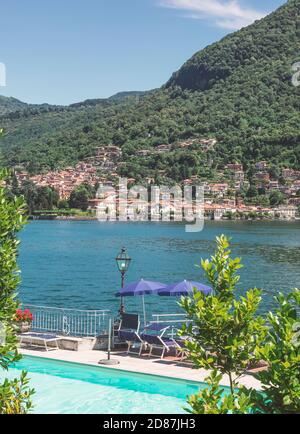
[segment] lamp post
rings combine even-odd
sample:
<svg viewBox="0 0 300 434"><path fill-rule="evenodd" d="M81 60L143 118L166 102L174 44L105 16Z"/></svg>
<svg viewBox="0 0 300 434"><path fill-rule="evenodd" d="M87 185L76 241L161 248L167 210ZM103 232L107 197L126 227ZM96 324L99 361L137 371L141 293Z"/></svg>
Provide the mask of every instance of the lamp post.
<svg viewBox="0 0 300 434"><path fill-rule="evenodd" d="M129 267L131 260L125 248L124 247L120 250L122 251L117 255L116 259L117 267L121 274L121 286L123 289L124 285L125 275ZM119 312L121 316L125 311L124 303L124 299L121 295L120 308Z"/></svg>

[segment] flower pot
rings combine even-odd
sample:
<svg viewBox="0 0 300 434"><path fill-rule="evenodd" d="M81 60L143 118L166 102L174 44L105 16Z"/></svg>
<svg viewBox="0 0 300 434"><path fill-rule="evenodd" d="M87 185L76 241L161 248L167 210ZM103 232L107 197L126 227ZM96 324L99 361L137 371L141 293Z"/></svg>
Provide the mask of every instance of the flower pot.
<svg viewBox="0 0 300 434"><path fill-rule="evenodd" d="M31 323L29 322L19 322L17 323L16 324L16 328L18 333L25 333L30 331L31 327Z"/></svg>

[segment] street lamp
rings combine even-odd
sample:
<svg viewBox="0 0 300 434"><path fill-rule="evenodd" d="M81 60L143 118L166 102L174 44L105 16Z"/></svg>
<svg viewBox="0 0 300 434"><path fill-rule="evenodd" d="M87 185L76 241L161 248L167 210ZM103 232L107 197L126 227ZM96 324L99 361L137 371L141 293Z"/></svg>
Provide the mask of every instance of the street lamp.
<svg viewBox="0 0 300 434"><path fill-rule="evenodd" d="M123 247L120 252L116 258L117 265L119 270L121 274L121 286L123 289L124 285L125 273L126 273L129 267L131 260L125 248ZM120 309L119 311L121 316L123 314L125 310L124 305L124 299L121 295Z"/></svg>

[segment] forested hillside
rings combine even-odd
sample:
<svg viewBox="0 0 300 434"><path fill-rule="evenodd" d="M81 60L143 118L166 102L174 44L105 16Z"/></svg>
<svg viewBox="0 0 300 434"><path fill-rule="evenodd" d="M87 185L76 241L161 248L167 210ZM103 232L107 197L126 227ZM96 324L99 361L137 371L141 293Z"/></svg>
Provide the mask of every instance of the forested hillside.
<svg viewBox="0 0 300 434"><path fill-rule="evenodd" d="M29 106L28 105L14 98L10 97L11 98L8 97L0 96L0 116L6 115L6 114L17 111L25 109Z"/></svg>
<svg viewBox="0 0 300 434"><path fill-rule="evenodd" d="M300 38L300 0L290 0L282 7L264 19L226 37L196 54L160 89L144 94L121 95L107 100L92 100L66 107L31 106L20 111L9 111L0 118L0 124L8 133L2 142L3 164L14 165L24 163L34 172L63 167L92 154L98 145L112 143L122 147L127 164L122 168L123 174L142 176L146 170L154 167L167 170L170 177L177 179L183 166L189 166L192 173L198 174L208 162L207 156L195 151L176 152L145 159L136 156L136 150L193 137L217 137L218 144L208 159L212 168L233 161L241 162L247 166L260 159L267 159L274 167L285 166L300 168L300 88L292 85L292 64L300 60L299 42Z"/></svg>

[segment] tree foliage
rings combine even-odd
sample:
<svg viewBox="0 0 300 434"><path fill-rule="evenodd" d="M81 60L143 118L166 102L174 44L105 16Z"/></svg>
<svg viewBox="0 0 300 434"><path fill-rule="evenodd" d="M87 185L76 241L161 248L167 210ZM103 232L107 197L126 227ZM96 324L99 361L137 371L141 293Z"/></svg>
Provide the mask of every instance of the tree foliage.
<svg viewBox="0 0 300 434"><path fill-rule="evenodd" d="M17 238L17 234L22 228L26 220L24 216L25 210L25 204L22 198L12 197L8 192L4 184L9 176L8 171L0 171L0 324L5 333L4 339L0 343L0 369L7 370L11 364L20 359L17 349L17 339L15 330L13 325L13 321L18 305L16 298L16 291L20 281L17 259L19 241ZM27 411L31 406L30 397L32 392L28 387L25 373L21 375L21 380L7 381L0 385L0 413L12 412L11 410L22 413Z"/></svg>
<svg viewBox="0 0 300 434"><path fill-rule="evenodd" d="M186 344L190 357L197 368L204 368L213 372L207 381L212 385L212 390L219 389L218 385L222 376L227 376L229 380L232 405L228 408L228 412L235 410L236 403L241 400L245 404L250 405L250 401L247 401L243 390L237 390L239 380L249 367L259 361L259 349L266 336L266 328L263 319L256 314L261 300L261 292L257 289L249 290L244 297L237 299L235 294L239 280L237 273L241 266L239 258L231 259L228 239L223 235L217 239L217 249L215 255L209 260L202 260L202 266L213 289L214 294L208 296L196 291L193 298L182 298L181 305L192 322L183 328L182 334L189 337ZM211 395L212 391L207 395L203 391L195 401L201 400L203 406L207 405L206 401ZM222 398L220 405L226 407L225 402L230 398ZM194 402L192 397L190 404ZM217 376L220 371L221 377ZM236 408L238 410L241 403Z"/></svg>
<svg viewBox="0 0 300 434"><path fill-rule="evenodd" d="M299 319L300 291L296 289L286 296L282 294L276 297L279 307L275 313L269 313L266 320L258 315L257 311L261 300L261 292L256 289L247 291L245 295L237 298L235 294L239 278L237 272L241 266L239 258L231 259L228 239L223 235L217 239L217 250L210 260L202 260L202 266L215 293L207 296L195 290L193 298L182 298L181 304L191 322L188 326L183 326L182 335L187 337L185 343L189 356L196 367L207 369L210 373L206 380L208 387L188 399L190 412L203 414L208 413L300 413L300 323ZM262 361L267 368L255 375L262 385L262 392L239 385L239 380L248 369L255 366ZM221 385L227 375L231 390L229 392Z"/></svg>
<svg viewBox="0 0 300 434"><path fill-rule="evenodd" d="M58 192L54 189L48 186L39 187L31 181L26 181L19 187L12 189L13 194L24 197L27 205L29 214L31 214L35 211L42 210L53 210L58 204L59 200L59 196Z"/></svg>
<svg viewBox="0 0 300 434"><path fill-rule="evenodd" d="M88 203L89 199L91 199L95 197L95 189L91 186L87 184L83 183L74 189L71 194L69 201L69 204L70 208L80 209L85 212L88 208Z"/></svg>
<svg viewBox="0 0 300 434"><path fill-rule="evenodd" d="M0 414L27 414L32 407L31 401L31 397L34 391L29 387L29 381L25 372L22 372L20 378L21 379L15 379L10 382L7 378L4 382L0 387Z"/></svg>
<svg viewBox="0 0 300 434"><path fill-rule="evenodd" d="M264 396L258 395L258 402L257 409L264 413L278 414L285 413L296 414L300 412L300 319L299 315L300 311L300 290L295 290L287 295L279 294L276 298L278 305L277 312L268 314L268 320L270 328L266 345L261 348L260 352L261 358L267 362L268 366L268 370L258 373L257 378L263 385Z"/></svg>
<svg viewBox="0 0 300 434"><path fill-rule="evenodd" d="M276 190L271 193L269 198L271 207L272 206L276 206L280 205L284 203L285 196L279 191Z"/></svg>

